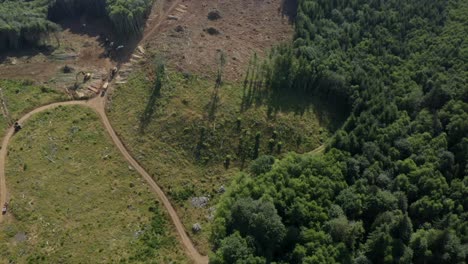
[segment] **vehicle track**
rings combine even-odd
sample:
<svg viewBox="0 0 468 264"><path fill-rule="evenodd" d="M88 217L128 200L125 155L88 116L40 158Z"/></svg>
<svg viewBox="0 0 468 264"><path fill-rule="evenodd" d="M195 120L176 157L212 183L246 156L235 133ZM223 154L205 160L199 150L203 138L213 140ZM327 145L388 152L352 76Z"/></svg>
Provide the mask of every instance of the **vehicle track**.
<svg viewBox="0 0 468 264"><path fill-rule="evenodd" d="M155 23L147 33L146 31L140 42L141 43L143 43L149 39L155 33L156 33L159 28L166 19L167 16L174 11L181 2L181 0L176 0L165 12L161 12L161 15L160 13L157 21L156 24Z"/></svg>
<svg viewBox="0 0 468 264"><path fill-rule="evenodd" d="M54 103L36 108L23 116L17 121L23 125L29 118L35 114L61 106L78 105L91 108L93 110L98 114L105 128L112 140L114 144L135 170L145 179L153 193L155 193L166 209L170 216L187 254L193 262L203 264L208 263L208 257L200 254L194 246L187 234L181 221L169 200L162 190L148 173L139 164L131 155L117 135L109 121L105 112L105 108L106 96L102 97L96 97L87 101L70 101ZM14 128L10 127L2 142L0 153L0 204L3 205L7 200L7 192L5 176L5 167L8 154L8 145L14 134ZM3 215L0 215L0 223L3 219Z"/></svg>
<svg viewBox="0 0 468 264"><path fill-rule="evenodd" d="M151 191L156 194L159 199L163 204L169 214L187 254L194 263L200 264L204 264L208 263L208 257L201 255L195 247L187 234L183 225L175 210L167 197L151 176L146 171L130 154L114 130L105 112L105 104L107 100L107 95L103 97L96 97L87 101L79 100L60 102L50 104L39 107L22 116L18 121L21 124L25 123L31 116L37 113L55 108L60 106L79 105L93 109L99 116L105 128L112 140L114 144L119 150L125 158L146 181L150 187ZM7 192L5 176L5 167L8 154L8 145L14 134L14 128L10 127L2 142L0 153L0 205L2 206L7 200ZM156 33L165 20L168 14L174 11L181 2L180 0L175 0L168 9L160 14L154 25L150 26L150 30L146 32L140 42L143 43ZM3 215L0 215L0 224L3 220Z"/></svg>

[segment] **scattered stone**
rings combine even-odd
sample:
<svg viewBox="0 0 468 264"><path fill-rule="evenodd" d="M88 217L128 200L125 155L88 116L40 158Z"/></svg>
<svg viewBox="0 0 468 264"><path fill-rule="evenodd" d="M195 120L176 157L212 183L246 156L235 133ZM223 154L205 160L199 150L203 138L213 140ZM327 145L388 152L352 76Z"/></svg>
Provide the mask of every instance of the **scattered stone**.
<svg viewBox="0 0 468 264"><path fill-rule="evenodd" d="M226 191L224 185L223 185L218 189L218 193L224 193Z"/></svg>
<svg viewBox="0 0 468 264"><path fill-rule="evenodd" d="M62 72L65 73L70 73L74 71L74 68L71 67L67 65L66 65L62 68Z"/></svg>
<svg viewBox="0 0 468 264"><path fill-rule="evenodd" d="M179 20L179 17L172 15L168 15L167 19L168 18L170 20Z"/></svg>
<svg viewBox="0 0 468 264"><path fill-rule="evenodd" d="M183 71L182 74L185 79L190 79L192 76L192 74L188 71Z"/></svg>
<svg viewBox="0 0 468 264"><path fill-rule="evenodd" d="M176 32L180 32L178 33L183 32L185 31L185 27L181 25L177 25L179 26L176 26L174 30Z"/></svg>
<svg viewBox="0 0 468 264"><path fill-rule="evenodd" d="M191 200L192 206L193 206L197 208L202 208L206 207L209 201L209 198L207 197L203 197L204 196L200 197L193 197Z"/></svg>
<svg viewBox="0 0 468 264"><path fill-rule="evenodd" d="M213 27L207 27L209 28L205 28L204 31L211 35L218 35L222 33L217 29Z"/></svg>
<svg viewBox="0 0 468 264"><path fill-rule="evenodd" d="M137 46L138 51L143 54L145 53L145 51L143 47L139 45L140 46Z"/></svg>
<svg viewBox="0 0 468 264"><path fill-rule="evenodd" d="M26 233L22 232L17 233L14 237L16 242L22 242L27 240L27 236Z"/></svg>
<svg viewBox="0 0 468 264"><path fill-rule="evenodd" d="M197 233L201 231L202 229L201 225L199 223L195 223L192 227L192 231L195 233Z"/></svg>
<svg viewBox="0 0 468 264"><path fill-rule="evenodd" d="M132 171L135 169L131 166L128 166L128 168L131 172Z"/></svg>
<svg viewBox="0 0 468 264"><path fill-rule="evenodd" d="M222 18L221 14L220 14L219 10L213 9L215 10L210 11L208 14L208 19L211 20L217 20Z"/></svg>
<svg viewBox="0 0 468 264"><path fill-rule="evenodd" d="M213 220L215 216L216 209L215 207L211 207L208 209L208 213L210 213L205 217L210 221L212 221Z"/></svg>
<svg viewBox="0 0 468 264"><path fill-rule="evenodd" d="M139 230L134 233L134 237L137 238L141 236L143 233L144 235L144 231L143 230Z"/></svg>
<svg viewBox="0 0 468 264"><path fill-rule="evenodd" d="M8 62L12 65L16 65L18 61L17 60L16 58L8 58L7 61Z"/></svg>

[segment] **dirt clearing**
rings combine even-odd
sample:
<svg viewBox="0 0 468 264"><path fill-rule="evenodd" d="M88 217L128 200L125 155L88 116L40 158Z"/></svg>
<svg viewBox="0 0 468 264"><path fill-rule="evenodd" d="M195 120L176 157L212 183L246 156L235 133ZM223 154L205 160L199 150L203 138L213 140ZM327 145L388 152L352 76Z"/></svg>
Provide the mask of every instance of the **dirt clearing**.
<svg viewBox="0 0 468 264"><path fill-rule="evenodd" d="M249 60L254 53L263 54L273 45L283 42L287 42L292 39L293 29L288 17L282 14L281 0L249 0L229 1L210 0L206 1L183 1L166 17L166 21L160 26L160 30L147 39L147 47L154 52L162 54L168 59L170 64L181 71L205 75L211 75L216 69L216 61L217 53L224 52L226 56L227 62L225 69L226 78L230 80L240 80L245 72Z"/></svg>
<svg viewBox="0 0 468 264"><path fill-rule="evenodd" d="M41 84L47 84L52 87L59 88L64 88L73 85L75 78L75 74L80 71L90 72L102 74L111 67L111 60L103 56L105 50L101 43L100 34L107 36L111 36L105 22L101 20L88 20L84 27L77 19L64 21L59 24L65 29L55 35L51 35L48 44L52 48L41 48L27 49L23 51L11 51L0 55L0 79L14 79L19 80L28 79ZM73 70L70 74L63 75L61 71L65 65L70 66Z"/></svg>

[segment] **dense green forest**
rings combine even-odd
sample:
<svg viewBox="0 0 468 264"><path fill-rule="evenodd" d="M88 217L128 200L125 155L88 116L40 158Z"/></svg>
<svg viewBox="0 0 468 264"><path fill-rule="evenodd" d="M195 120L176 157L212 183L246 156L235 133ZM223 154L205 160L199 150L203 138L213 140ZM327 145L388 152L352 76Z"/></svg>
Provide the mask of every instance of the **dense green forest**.
<svg viewBox="0 0 468 264"><path fill-rule="evenodd" d="M274 48L263 69L262 83L271 95L288 93L310 98L318 97L337 107L345 107L350 114L343 126L338 130L324 155L290 154L278 161L264 155L254 162L250 171L242 173L229 188L218 207L212 237L215 248L210 263L466 263L468 248L468 1L462 0L351 0L299 0L294 43Z"/></svg>
<svg viewBox="0 0 468 264"><path fill-rule="evenodd" d="M60 27L52 21L56 21L66 17L83 15L84 14L91 16L108 18L113 26L114 31L121 36L125 36L138 34L142 32L146 18L150 11L153 0L35 0L31 1L15 0L0 0L0 49L14 49L22 47L26 45L41 45L50 33L58 31Z"/></svg>

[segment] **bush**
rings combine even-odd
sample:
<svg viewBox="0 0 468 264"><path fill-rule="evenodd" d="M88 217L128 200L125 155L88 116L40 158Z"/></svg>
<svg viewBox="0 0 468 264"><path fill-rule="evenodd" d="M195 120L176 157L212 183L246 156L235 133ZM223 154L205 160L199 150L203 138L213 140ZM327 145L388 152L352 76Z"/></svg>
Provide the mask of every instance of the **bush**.
<svg viewBox="0 0 468 264"><path fill-rule="evenodd" d="M216 20L221 19L221 15L219 11L217 10L213 10L209 12L208 15L208 19L211 20Z"/></svg>
<svg viewBox="0 0 468 264"><path fill-rule="evenodd" d="M272 167L275 162L275 160L273 156L269 155L262 155L257 159L253 161L251 165L250 170L252 174L257 176L258 175L263 174L271 170Z"/></svg>

